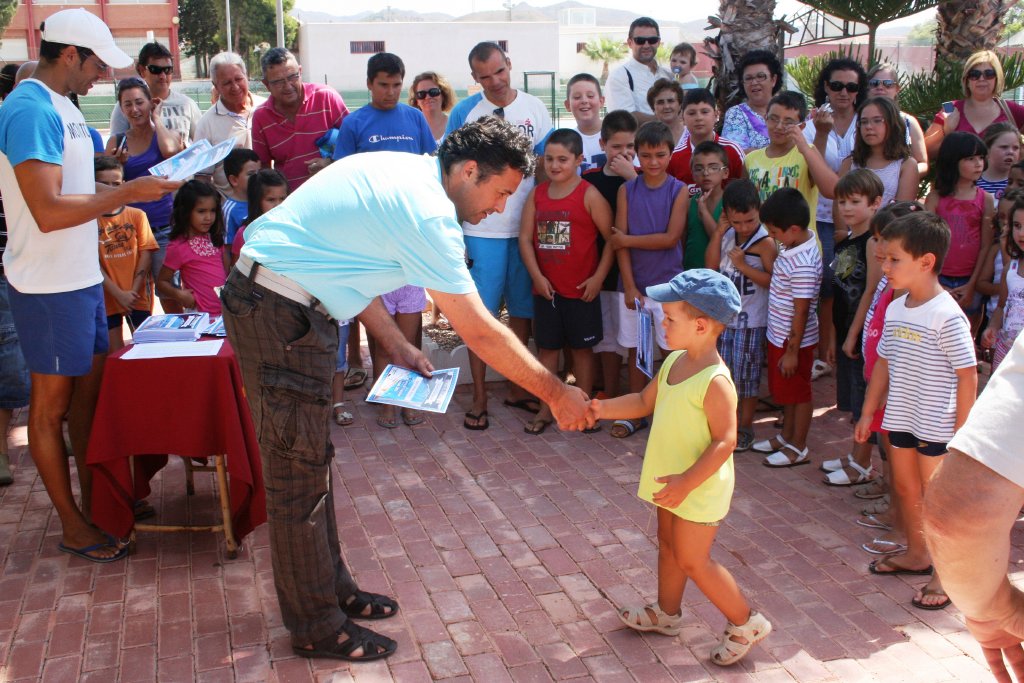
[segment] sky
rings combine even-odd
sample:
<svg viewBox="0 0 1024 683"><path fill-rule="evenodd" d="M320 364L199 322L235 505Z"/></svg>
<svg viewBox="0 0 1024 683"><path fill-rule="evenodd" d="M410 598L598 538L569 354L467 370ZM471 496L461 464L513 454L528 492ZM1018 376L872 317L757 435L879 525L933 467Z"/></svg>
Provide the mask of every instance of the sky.
<svg viewBox="0 0 1024 683"><path fill-rule="evenodd" d="M443 12L457 17L476 11L503 9L503 0L389 0L346 0L342 5L336 0L295 0L295 8L308 11L319 11L335 14L351 15L364 11L379 11L390 5L397 9L415 9L420 12ZM644 13L660 20L673 20L683 22L701 19L718 12L719 0L690 0L683 2L676 0L643 0ZM786 15L791 17L809 8L794 0L778 0L776 16ZM580 0L581 4L625 10L630 4L625 0ZM558 3L547 0L529 0L529 4L539 7ZM899 23L918 23L925 20L921 17L916 17ZM520 0L513 0L517 5ZM339 5L345 9L340 10Z"/></svg>

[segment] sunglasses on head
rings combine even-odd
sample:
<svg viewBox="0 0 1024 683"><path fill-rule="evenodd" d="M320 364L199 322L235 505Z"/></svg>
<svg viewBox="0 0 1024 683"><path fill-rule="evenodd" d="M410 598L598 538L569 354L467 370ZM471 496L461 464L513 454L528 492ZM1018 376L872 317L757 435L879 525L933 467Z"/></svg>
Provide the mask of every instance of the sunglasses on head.
<svg viewBox="0 0 1024 683"><path fill-rule="evenodd" d="M162 74L167 75L172 75L174 70L174 66L159 66L150 64L145 67L151 74L156 75Z"/></svg>
<svg viewBox="0 0 1024 683"><path fill-rule="evenodd" d="M440 97L442 93L439 87L435 87L427 90L421 90L415 91L415 95L416 99L421 100L425 99L428 97Z"/></svg>
<svg viewBox="0 0 1024 683"><path fill-rule="evenodd" d="M893 87L897 82L893 79L872 79L868 81L869 87L875 88L881 86L888 88Z"/></svg>
<svg viewBox="0 0 1024 683"><path fill-rule="evenodd" d="M991 68L983 70L975 69L968 70L967 77L970 80L978 80L983 78L986 80L991 80L996 78L997 74L995 70Z"/></svg>
<svg viewBox="0 0 1024 683"><path fill-rule="evenodd" d="M646 37L635 37L631 39L636 44L640 46L647 45L656 45L661 42L660 36L650 36Z"/></svg>
<svg viewBox="0 0 1024 683"><path fill-rule="evenodd" d="M860 87L859 83L855 82L851 82L843 83L839 81L831 81L827 83L828 90L837 93L845 89L849 93L856 93L859 91Z"/></svg>

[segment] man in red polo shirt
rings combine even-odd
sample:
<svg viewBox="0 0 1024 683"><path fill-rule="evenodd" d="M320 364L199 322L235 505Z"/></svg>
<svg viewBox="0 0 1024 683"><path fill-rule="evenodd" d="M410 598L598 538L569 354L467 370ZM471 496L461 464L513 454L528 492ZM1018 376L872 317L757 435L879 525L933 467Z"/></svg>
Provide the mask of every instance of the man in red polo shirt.
<svg viewBox="0 0 1024 683"><path fill-rule="evenodd" d="M349 112L340 95L328 85L302 82L301 69L294 55L284 48L271 48L261 59L263 82L270 92L270 98L254 112L252 126L252 148L258 155L264 167L273 166L286 177L292 193L312 175L330 163L330 159L321 157L316 141L328 131L339 127L342 120Z"/></svg>
<svg viewBox="0 0 1024 683"><path fill-rule="evenodd" d="M747 177L744 165L744 154L742 148L737 144L716 134L714 128L718 118L717 106L714 97L708 90L701 88L685 90L683 102L683 117L687 132L674 150L667 170L669 174L687 184L691 196L695 195L699 190L691 171L691 160L694 148L704 141L714 141L724 148L728 157L729 174L723 182L723 186L733 179Z"/></svg>

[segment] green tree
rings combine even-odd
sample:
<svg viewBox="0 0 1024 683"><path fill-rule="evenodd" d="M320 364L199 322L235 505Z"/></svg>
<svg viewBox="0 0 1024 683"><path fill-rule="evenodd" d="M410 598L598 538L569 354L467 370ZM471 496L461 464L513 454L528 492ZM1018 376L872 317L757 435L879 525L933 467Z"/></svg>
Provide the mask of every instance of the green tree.
<svg viewBox="0 0 1024 683"><path fill-rule="evenodd" d="M935 34L937 27L937 22L935 19L913 26L907 36L909 44L918 46L929 45L934 45L935 41Z"/></svg>
<svg viewBox="0 0 1024 683"><path fill-rule="evenodd" d="M10 23L17 9L18 4L18 0L0 0L0 34L4 31Z"/></svg>
<svg viewBox="0 0 1024 683"><path fill-rule="evenodd" d="M262 44L276 45L276 0L233 0L231 6L232 12L233 50L243 57L247 64L250 74L257 78L260 72L258 55L266 50ZM284 0L283 5L285 16L285 46L291 49L295 45L298 29L298 22L287 14L294 7L294 0Z"/></svg>
<svg viewBox="0 0 1024 683"><path fill-rule="evenodd" d="M940 0L801 0L801 2L825 13L847 20L865 24L869 29L868 54L874 54L877 30L882 24L915 14L936 6Z"/></svg>
<svg viewBox="0 0 1024 683"><path fill-rule="evenodd" d="M1008 10L1004 17L1004 30L999 40L1004 40L1015 35L1024 29L1024 1L1019 1Z"/></svg>
<svg viewBox="0 0 1024 683"><path fill-rule="evenodd" d="M609 67L610 63L616 62L624 57L629 50L624 43L605 37L591 39L585 44L581 51L587 58L602 65L600 81L603 86L606 82L609 74Z"/></svg>
<svg viewBox="0 0 1024 683"><path fill-rule="evenodd" d="M224 49L225 43L220 32L224 24L223 3L216 0L178 0L178 14L180 21L179 39L184 44L184 54L196 58L198 75L203 76L208 75L208 63L211 56Z"/></svg>
<svg viewBox="0 0 1024 683"><path fill-rule="evenodd" d="M765 49L775 53L781 63L783 57L780 39L782 27L773 17L777 0L720 0L718 16L709 17L709 22L720 31L716 38L704 38L704 53L712 60L712 69L716 82L715 88L720 110L724 111L741 100L743 95L736 66L746 53L755 49Z"/></svg>
<svg viewBox="0 0 1024 683"><path fill-rule="evenodd" d="M806 96L809 102L813 102L814 90L822 70L829 61L838 58L849 58L861 63L875 64L882 61L881 53L876 51L866 62L862 57L862 45L856 45L840 46L838 50L833 51L811 58L802 55L786 63L785 67L786 71L796 84L798 90Z"/></svg>

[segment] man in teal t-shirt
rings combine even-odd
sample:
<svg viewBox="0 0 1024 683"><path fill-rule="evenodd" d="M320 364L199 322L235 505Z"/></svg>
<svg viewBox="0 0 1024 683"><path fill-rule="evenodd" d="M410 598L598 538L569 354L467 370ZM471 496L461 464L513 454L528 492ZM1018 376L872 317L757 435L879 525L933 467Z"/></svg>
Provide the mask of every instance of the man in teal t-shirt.
<svg viewBox="0 0 1024 683"><path fill-rule="evenodd" d="M394 152L355 155L331 164L246 229L246 244L221 293L227 333L238 358L260 445L265 480L274 580L283 616L296 655L359 661L386 657L395 651L395 641L354 624L350 618L385 618L399 610L395 600L359 590L340 556L331 483L330 397L338 347L337 320L357 316L396 363L427 374L432 368L424 353L407 342L377 296L408 284L426 287L464 341L490 365L549 404L563 429L586 428L586 395L547 372L515 337L488 312L476 291L465 262L460 220L473 224L500 210L534 166L533 141L495 117L487 117L450 134L435 159Z"/></svg>

